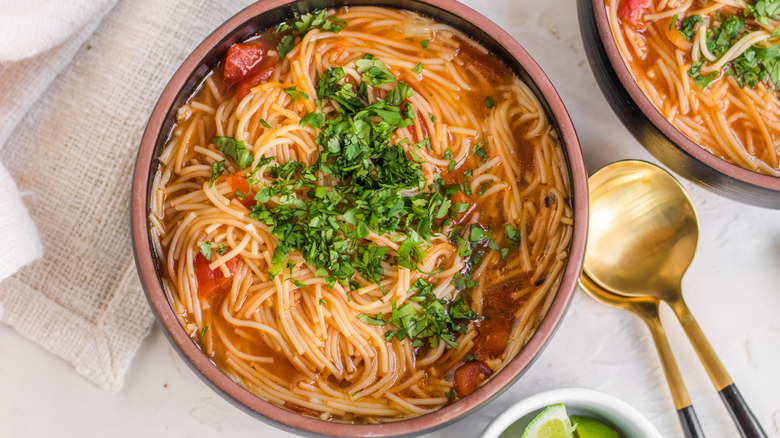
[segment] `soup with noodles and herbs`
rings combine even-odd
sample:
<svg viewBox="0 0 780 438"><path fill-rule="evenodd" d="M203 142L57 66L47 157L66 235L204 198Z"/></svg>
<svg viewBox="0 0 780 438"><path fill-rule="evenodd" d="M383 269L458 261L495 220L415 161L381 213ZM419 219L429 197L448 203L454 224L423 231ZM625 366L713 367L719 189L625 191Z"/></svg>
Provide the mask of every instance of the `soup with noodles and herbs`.
<svg viewBox="0 0 780 438"><path fill-rule="evenodd" d="M780 84L780 26L780 2L760 0L605 0L611 28L620 53L643 93L673 126L710 153L749 170L780 177L780 102L777 91Z"/></svg>
<svg viewBox="0 0 780 438"><path fill-rule="evenodd" d="M177 123L160 156L154 180L149 220L166 290L185 329L224 373L265 400L305 415L331 420L367 423L412 417L430 412L472 392L503 367L525 346L555 296L567 255L573 226L568 173L559 139L535 95L510 70L478 44L451 27L407 11L368 7L309 12L233 46L178 112Z"/></svg>

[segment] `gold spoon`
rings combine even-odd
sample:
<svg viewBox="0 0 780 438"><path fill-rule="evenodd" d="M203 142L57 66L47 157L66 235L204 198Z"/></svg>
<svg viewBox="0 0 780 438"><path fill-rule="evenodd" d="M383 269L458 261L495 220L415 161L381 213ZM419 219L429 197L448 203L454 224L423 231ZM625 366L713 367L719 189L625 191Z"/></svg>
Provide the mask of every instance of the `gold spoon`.
<svg viewBox="0 0 780 438"><path fill-rule="evenodd" d="M584 266L585 273L594 281L614 293L634 297L650 297L666 302L676 314L697 354L743 437L750 438L765 438L766 434L745 402L682 298L681 281L694 256L698 239L698 218L691 201L682 186L666 171L647 162L630 160L609 164L589 177L591 211L588 246Z"/></svg>
<svg viewBox="0 0 780 438"><path fill-rule="evenodd" d="M642 319L649 328L661 362L684 433L686 438L694 438L705 437L693 407L687 390L660 321L658 310L660 301L650 297L628 297L612 293L593 281L587 274L583 273L580 278L580 285L585 292L595 300L607 305L634 313Z"/></svg>

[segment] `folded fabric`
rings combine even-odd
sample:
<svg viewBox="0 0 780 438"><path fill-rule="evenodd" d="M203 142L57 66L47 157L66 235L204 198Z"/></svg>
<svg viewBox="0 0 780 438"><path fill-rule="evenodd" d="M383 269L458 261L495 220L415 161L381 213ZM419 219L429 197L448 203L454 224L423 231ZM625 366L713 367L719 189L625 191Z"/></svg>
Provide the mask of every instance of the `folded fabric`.
<svg viewBox="0 0 780 438"><path fill-rule="evenodd" d="M0 67L0 152L0 159L23 192L29 213L37 225L46 251L43 259L33 262L0 284L0 303L4 308L1 318L22 334L69 361L81 373L106 390L119 391L131 361L153 321L138 280L132 256L129 213L131 175L140 138L155 101L174 72L189 52L222 22L251 2L247 0L213 2L209 0L120 0L112 10L113 1L85 2L72 0L66 3L77 9L81 3L96 3L91 19L73 22L83 24L68 41L35 57ZM1 29L8 12L0 0ZM7 57L15 52L0 42ZM41 51L52 45L48 38ZM30 2L16 2L28 9Z"/></svg>
<svg viewBox="0 0 780 438"><path fill-rule="evenodd" d="M14 182L4 167L0 164L0 206L0 247L5 248L0 255L0 280L6 278L30 262L43 256L43 249L35 226L24 205Z"/></svg>
<svg viewBox="0 0 780 438"><path fill-rule="evenodd" d="M0 39L3 43L0 47L0 61L19 60L35 56L45 51L60 45L71 37L77 30L81 29L95 17L106 11L108 6L115 4L117 0L27 0L23 1L13 0L0 0L0 8L3 12L0 16Z"/></svg>

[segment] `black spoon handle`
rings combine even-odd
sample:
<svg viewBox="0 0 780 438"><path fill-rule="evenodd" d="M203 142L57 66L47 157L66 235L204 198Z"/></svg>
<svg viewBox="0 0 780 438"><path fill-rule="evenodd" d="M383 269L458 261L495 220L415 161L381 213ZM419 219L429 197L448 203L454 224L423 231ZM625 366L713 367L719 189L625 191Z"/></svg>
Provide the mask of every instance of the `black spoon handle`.
<svg viewBox="0 0 780 438"><path fill-rule="evenodd" d="M679 418L685 438L704 438L704 434L693 407L694 406L691 405L677 410Z"/></svg>
<svg viewBox="0 0 780 438"><path fill-rule="evenodd" d="M722 389L719 393L722 399L733 419L739 431L740 435L744 438L766 438L767 436L760 424L742 397L735 384L732 383Z"/></svg>

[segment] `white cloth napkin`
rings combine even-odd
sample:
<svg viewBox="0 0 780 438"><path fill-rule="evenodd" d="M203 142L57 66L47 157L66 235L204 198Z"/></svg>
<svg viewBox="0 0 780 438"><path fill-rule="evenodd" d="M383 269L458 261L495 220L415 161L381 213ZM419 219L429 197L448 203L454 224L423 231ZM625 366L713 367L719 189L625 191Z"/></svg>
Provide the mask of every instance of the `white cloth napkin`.
<svg viewBox="0 0 780 438"><path fill-rule="evenodd" d="M44 0L29 0L22 2L15 0L0 0L0 55L0 149L4 146L16 126L49 86L59 72L70 62L74 53L94 29L116 0L67 0L59 2ZM25 208L16 185L0 162L0 246L14 250L0 252L0 282L14 273L23 266L43 256L43 248L35 224ZM59 50L49 50L66 42ZM35 56L47 51L45 55Z"/></svg>
<svg viewBox="0 0 780 438"><path fill-rule="evenodd" d="M79 372L106 390L119 391L132 359L153 321L136 275L130 239L129 203L132 171L140 139L150 112L166 83L189 52L216 27L251 1L173 0L0 0L0 215L0 244L7 250L0 252L0 319L31 340L69 361Z"/></svg>

